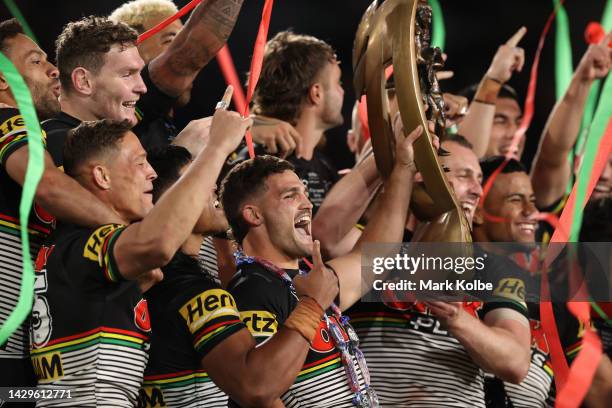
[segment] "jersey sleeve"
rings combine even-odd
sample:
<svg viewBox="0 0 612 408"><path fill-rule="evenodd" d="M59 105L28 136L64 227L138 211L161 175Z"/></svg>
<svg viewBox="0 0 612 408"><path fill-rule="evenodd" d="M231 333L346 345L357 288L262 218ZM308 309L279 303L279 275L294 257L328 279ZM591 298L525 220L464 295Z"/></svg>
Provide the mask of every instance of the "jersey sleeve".
<svg viewBox="0 0 612 408"><path fill-rule="evenodd" d="M515 310L524 316L529 319L528 309L526 302L526 277L512 261L508 260L505 261L496 257L489 256L486 262L486 271L484 275L487 282L492 283L493 290L484 303L482 312L482 316L493 310L503 308Z"/></svg>
<svg viewBox="0 0 612 408"><path fill-rule="evenodd" d="M258 344L266 340L274 335L287 318L290 312L290 293L288 288L276 278L263 273L253 272L243 273L230 284L230 291L236 300L242 321L256 340Z"/></svg>
<svg viewBox="0 0 612 408"><path fill-rule="evenodd" d="M4 168L8 159L15 151L27 144L28 140L28 134L25 126L25 122L22 116L17 109L0 109L0 162ZM43 131L42 136L43 145L45 143L45 135Z"/></svg>
<svg viewBox="0 0 612 408"><path fill-rule="evenodd" d="M84 282L85 287L90 287L86 282L91 282L112 284L120 282L124 280L119 271L114 255L114 246L121 233L125 230L126 226L117 224L106 224L92 231L91 229L83 229L72 238L71 247L66 251L68 258L66 269L71 278L80 281Z"/></svg>
<svg viewBox="0 0 612 408"><path fill-rule="evenodd" d="M241 320L236 302L231 294L220 287L216 288L209 285L199 285L195 289L187 292L177 304L178 308L174 314L177 323L186 329L191 338L194 349L200 358L204 358L216 345L245 327Z"/></svg>

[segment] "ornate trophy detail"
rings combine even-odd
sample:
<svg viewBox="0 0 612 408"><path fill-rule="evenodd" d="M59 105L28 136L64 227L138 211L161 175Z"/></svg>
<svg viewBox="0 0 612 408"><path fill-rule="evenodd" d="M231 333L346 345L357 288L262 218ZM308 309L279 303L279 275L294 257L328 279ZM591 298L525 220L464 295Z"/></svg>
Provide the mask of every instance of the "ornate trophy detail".
<svg viewBox="0 0 612 408"><path fill-rule="evenodd" d="M354 83L357 97L366 94L368 103L368 117L377 167L385 178L389 175L393 166L395 149L395 141L391 125L384 73L386 67L393 65L396 93L400 114L406 131L410 131L419 125L423 126L424 134L414 144L416 165L425 182L416 184L412 196L411 209L423 225L416 231L414 241L471 242L470 227L452 189L447 182L427 125L428 120L434 121L436 134L441 137L445 131L444 102L436 75L444 63L440 49L431 47L431 31L432 11L425 0L387 0L383 2L374 0L364 13L356 35L353 53Z"/></svg>

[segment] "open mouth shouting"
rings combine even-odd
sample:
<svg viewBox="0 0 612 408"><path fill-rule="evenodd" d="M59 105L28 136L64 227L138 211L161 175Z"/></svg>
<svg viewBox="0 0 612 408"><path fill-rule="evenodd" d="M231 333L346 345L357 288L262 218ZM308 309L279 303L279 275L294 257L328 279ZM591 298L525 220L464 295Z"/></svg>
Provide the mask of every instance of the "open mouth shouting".
<svg viewBox="0 0 612 408"><path fill-rule="evenodd" d="M294 227L297 233L302 237L310 240L312 239L311 234L311 216L310 212L302 212L294 221Z"/></svg>

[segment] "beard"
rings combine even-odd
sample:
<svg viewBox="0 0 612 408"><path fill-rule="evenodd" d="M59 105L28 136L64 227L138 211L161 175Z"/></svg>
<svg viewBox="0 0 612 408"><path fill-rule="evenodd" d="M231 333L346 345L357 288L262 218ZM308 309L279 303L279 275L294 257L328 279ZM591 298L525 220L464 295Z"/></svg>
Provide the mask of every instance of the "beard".
<svg viewBox="0 0 612 408"><path fill-rule="evenodd" d="M56 117L60 113L61 109L60 102L48 88L49 87L38 84L30 87L32 94L32 99L36 109L36 111L40 121Z"/></svg>

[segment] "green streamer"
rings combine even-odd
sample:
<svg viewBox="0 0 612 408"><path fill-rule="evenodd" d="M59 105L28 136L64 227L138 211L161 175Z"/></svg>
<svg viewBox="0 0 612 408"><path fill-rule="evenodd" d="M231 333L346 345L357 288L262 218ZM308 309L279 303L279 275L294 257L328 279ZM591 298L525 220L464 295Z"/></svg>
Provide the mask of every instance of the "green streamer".
<svg viewBox="0 0 612 408"><path fill-rule="evenodd" d="M0 345L4 344L8 338L23 322L27 318L32 306L34 282L34 276L29 244L28 230L27 228L37 186L43 173L44 165L44 148L42 142L42 133L29 90L23 79L13 64L4 54L0 53L0 69L10 87L24 121L28 135L28 161L25 179L19 209L19 214L21 234L23 272L18 303L0 329Z"/></svg>
<svg viewBox="0 0 612 408"><path fill-rule="evenodd" d="M572 51L568 15L560 0L553 0L554 6L557 10L556 21L555 57L556 96L557 100L561 99L565 93L570 83L573 71Z"/></svg>
<svg viewBox="0 0 612 408"><path fill-rule="evenodd" d="M433 25L432 44L434 47L438 47L442 50L444 50L445 44L445 26L444 19L441 6L438 0L429 0L430 5L432 9L433 18Z"/></svg>
<svg viewBox="0 0 612 408"><path fill-rule="evenodd" d="M579 133L570 162L573 163L574 157L582 155L585 147L586 135L589 131L589 127L593 119L593 117L599 96L601 85L601 80L595 80L590 90L582 119ZM608 0L604 9L601 24L606 33L612 29L612 0ZM571 191L572 185L571 180L568 186L567 194Z"/></svg>
<svg viewBox="0 0 612 408"><path fill-rule="evenodd" d="M20 10L13 0L4 0L4 4L9 10L15 19L16 18L21 25L26 35L28 35L34 42L38 43L29 25L23 16Z"/></svg>
<svg viewBox="0 0 612 408"><path fill-rule="evenodd" d="M581 167L578 176L576 197L573 220L570 232L570 242L578 242L580 230L582 224L583 208L584 201L589 180L592 169L599 147L600 143L612 114L612 81L612 77L609 76L604 83L599 104L596 111L587 137L586 148Z"/></svg>
<svg viewBox="0 0 612 408"><path fill-rule="evenodd" d="M604 29L606 33L611 29L612 29L612 1L608 0L604 9L604 11L602 19L601 24Z"/></svg>

